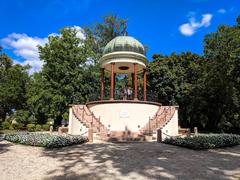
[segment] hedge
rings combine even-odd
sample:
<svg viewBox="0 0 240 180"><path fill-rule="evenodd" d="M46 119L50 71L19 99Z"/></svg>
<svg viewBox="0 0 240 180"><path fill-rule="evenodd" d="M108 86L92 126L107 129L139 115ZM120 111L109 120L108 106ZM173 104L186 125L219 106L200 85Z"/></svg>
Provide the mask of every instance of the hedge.
<svg viewBox="0 0 240 180"><path fill-rule="evenodd" d="M46 124L44 124L43 126L42 124L42 129L46 131L49 131L50 125Z"/></svg>
<svg viewBox="0 0 240 180"><path fill-rule="evenodd" d="M9 128L11 124L9 122L5 121L3 122L2 123L2 128L5 129L9 129Z"/></svg>
<svg viewBox="0 0 240 180"><path fill-rule="evenodd" d="M21 130L24 126L24 124L20 123L14 123L10 126L12 126L14 130Z"/></svg>
<svg viewBox="0 0 240 180"><path fill-rule="evenodd" d="M27 130L30 131L35 131L36 125L34 124L27 124Z"/></svg>
<svg viewBox="0 0 240 180"><path fill-rule="evenodd" d="M167 144L171 144L173 145L185 147L197 150L204 149L208 149L224 147L232 146L236 145L240 145L240 135L232 134L209 134L205 135L201 135L190 137L186 137L168 138L163 141L163 142Z"/></svg>
<svg viewBox="0 0 240 180"><path fill-rule="evenodd" d="M57 135L51 135L47 133L18 133L16 134L6 134L4 137L5 140L15 143L23 144L27 145L44 147L51 148L55 148L73 145L76 144L80 144L86 142L87 142L87 138L80 136L73 136L69 135L65 136Z"/></svg>

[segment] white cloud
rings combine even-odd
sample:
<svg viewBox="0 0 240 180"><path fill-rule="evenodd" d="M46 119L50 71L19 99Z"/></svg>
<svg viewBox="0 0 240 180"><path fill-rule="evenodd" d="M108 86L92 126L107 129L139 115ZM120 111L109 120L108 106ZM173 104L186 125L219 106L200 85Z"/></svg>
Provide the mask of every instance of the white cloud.
<svg viewBox="0 0 240 180"><path fill-rule="evenodd" d="M48 38L46 37L42 38L29 36L26 34L15 33L11 33L6 37L0 40L1 44L5 47L13 50L13 53L18 57L24 60L22 61L15 59L14 62L24 65L30 64L31 68L29 72L31 74L35 72L37 72L41 70L43 63L44 62L39 59L38 45L42 46L44 45L48 42ZM78 26L74 26L71 28L75 28L78 31L76 36L81 39L85 39L85 36L82 28ZM52 33L48 35L51 36L59 36L59 34L53 33Z"/></svg>
<svg viewBox="0 0 240 180"><path fill-rule="evenodd" d="M11 33L6 37L2 39L1 38L1 43L6 47L12 49L15 55L23 59L23 62L21 62L17 60L14 61L17 63L24 65L30 64L31 68L29 73L31 74L40 70L43 64L43 63L39 58L38 47L36 46L41 45L45 45L43 44L47 43L47 38L31 37L26 34L15 33Z"/></svg>
<svg viewBox="0 0 240 180"><path fill-rule="evenodd" d="M226 12L226 10L222 8L217 11L217 12L221 14L227 13Z"/></svg>
<svg viewBox="0 0 240 180"><path fill-rule="evenodd" d="M212 17L214 15L210 14L204 14L203 13L202 18L200 22L196 21L195 17L192 17L190 18L188 23L182 24L179 28L179 30L183 35L188 36L192 36L198 29L202 27L206 27L210 26Z"/></svg>
<svg viewBox="0 0 240 180"><path fill-rule="evenodd" d="M77 32L76 37L77 37L84 40L85 39L86 39L84 32L84 31L81 27L77 26L72 26L74 27L70 27L76 30Z"/></svg>

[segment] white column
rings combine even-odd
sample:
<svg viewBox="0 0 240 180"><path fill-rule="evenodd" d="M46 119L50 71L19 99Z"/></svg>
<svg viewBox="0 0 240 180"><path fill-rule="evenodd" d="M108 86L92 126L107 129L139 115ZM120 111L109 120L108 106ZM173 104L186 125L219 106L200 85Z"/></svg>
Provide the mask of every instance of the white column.
<svg viewBox="0 0 240 180"><path fill-rule="evenodd" d="M72 134L72 129L73 121L72 117L73 119L72 107L72 105L69 109L69 120L68 124L69 122L68 127L68 134Z"/></svg>

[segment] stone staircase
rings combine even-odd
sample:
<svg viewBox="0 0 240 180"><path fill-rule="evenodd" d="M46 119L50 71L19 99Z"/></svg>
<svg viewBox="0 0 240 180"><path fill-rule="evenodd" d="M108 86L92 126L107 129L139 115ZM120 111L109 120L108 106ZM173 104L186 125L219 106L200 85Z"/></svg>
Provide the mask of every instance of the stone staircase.
<svg viewBox="0 0 240 180"><path fill-rule="evenodd" d="M93 131L93 133L97 133L100 136L106 136L108 132L108 129L101 123L100 118L96 118L92 112L90 111L86 105L74 105L72 106L73 114L88 130L92 127Z"/></svg>
<svg viewBox="0 0 240 180"><path fill-rule="evenodd" d="M162 128L167 125L167 124L172 118L175 112L175 107L173 106L160 106L158 110L154 116L155 117L149 118L149 119L148 123L143 127L140 130L140 134L143 135L153 135L151 134L156 133L157 130Z"/></svg>
<svg viewBox="0 0 240 180"><path fill-rule="evenodd" d="M94 116L94 115L89 109L86 105L73 105L72 108L73 115L77 120L81 122L83 126L85 126L88 131L91 127L94 135L94 139L102 140L107 141L144 141L146 136L153 136L153 135L157 130L162 128L170 121L173 116L175 112L175 107L173 106L160 106L158 110L155 115L151 118L149 118L149 120L144 127L143 127L138 131L140 132L122 131L111 131L99 120L101 119Z"/></svg>

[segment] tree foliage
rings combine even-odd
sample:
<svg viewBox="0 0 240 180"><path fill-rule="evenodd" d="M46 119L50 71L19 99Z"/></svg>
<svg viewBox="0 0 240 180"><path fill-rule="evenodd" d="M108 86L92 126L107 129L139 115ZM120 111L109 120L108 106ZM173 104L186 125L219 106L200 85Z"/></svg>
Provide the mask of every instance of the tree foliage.
<svg viewBox="0 0 240 180"><path fill-rule="evenodd" d="M60 36L50 36L47 44L39 48L40 57L44 62L43 68L41 73L35 75L30 92L31 93L29 101L36 115L43 118L50 117L56 119L59 123L61 120L63 115L67 110L68 105L73 103L78 104L85 103L98 88L99 81L96 74L95 67L95 55L92 49L92 44L88 37L81 39L77 37L78 29L67 27L59 31L61 32Z"/></svg>
<svg viewBox="0 0 240 180"><path fill-rule="evenodd" d="M93 31L100 49L103 49L109 41L110 41L117 36L125 35L127 33L126 28L127 30L127 20L121 18L115 15L111 15L104 17L103 22L99 22L94 26Z"/></svg>
<svg viewBox="0 0 240 180"><path fill-rule="evenodd" d="M223 25L219 27L217 32L206 35L204 42L205 44L204 53L203 57L189 52L177 55L173 53L169 56L158 55L154 55L154 59L149 65L149 87L153 92L157 94L157 98L164 104L174 104L180 106L180 125L190 127L198 126L201 130L212 131L222 131L240 133L240 70L239 72L240 66L240 27L239 23L235 26L227 26Z"/></svg>
<svg viewBox="0 0 240 180"><path fill-rule="evenodd" d="M202 118L206 120L203 128L220 131L239 132L240 128L240 111L239 113L240 105L240 53L240 26L239 21L236 26L227 26L223 25L219 27L217 32L209 34L206 36L204 41L205 45L204 54L207 62L204 67L202 75L195 90L199 99L198 101L202 102L207 107L199 107L198 114L201 113ZM196 102L194 105L196 106Z"/></svg>
<svg viewBox="0 0 240 180"><path fill-rule="evenodd" d="M28 85L30 80L27 71L29 67L27 66L22 66L19 64L13 64L13 62L10 57L9 57L4 53L2 52L2 48L0 48L1 49L0 54L0 119L3 120L6 118L6 115L10 115L13 111L11 110L25 109L27 106L27 93L26 95Z"/></svg>

